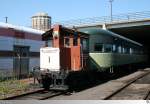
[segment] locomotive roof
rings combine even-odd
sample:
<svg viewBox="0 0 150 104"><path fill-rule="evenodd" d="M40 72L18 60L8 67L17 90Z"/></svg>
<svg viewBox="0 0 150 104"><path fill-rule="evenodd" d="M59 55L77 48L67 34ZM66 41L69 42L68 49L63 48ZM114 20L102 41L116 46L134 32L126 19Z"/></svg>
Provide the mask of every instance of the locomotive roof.
<svg viewBox="0 0 150 104"><path fill-rule="evenodd" d="M31 33L36 34L40 34L40 35L44 33L44 31L34 29L22 26L18 26L6 23L0 22L0 28L13 29L17 30Z"/></svg>
<svg viewBox="0 0 150 104"><path fill-rule="evenodd" d="M117 34L108 30L106 30L98 28L87 28L83 29L78 29L82 32L84 32L88 34L95 35L103 34L104 35L111 35L111 36L119 38L127 41L140 46L144 46L143 45L137 42L127 38L123 36Z"/></svg>
<svg viewBox="0 0 150 104"><path fill-rule="evenodd" d="M64 27L60 25L57 26L60 26L60 30L59 30L62 36L68 36L78 34L78 36L80 36L82 38L88 38L89 34L82 32L78 31L75 29L71 29ZM53 32L54 28L53 28L49 30L43 34L42 35L42 40L48 40L48 39L53 37Z"/></svg>

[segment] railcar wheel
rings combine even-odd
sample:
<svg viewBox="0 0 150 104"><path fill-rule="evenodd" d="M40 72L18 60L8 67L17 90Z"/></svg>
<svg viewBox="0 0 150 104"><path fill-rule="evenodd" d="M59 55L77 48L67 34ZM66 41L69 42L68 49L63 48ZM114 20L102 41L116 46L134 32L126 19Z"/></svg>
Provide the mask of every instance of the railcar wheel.
<svg viewBox="0 0 150 104"><path fill-rule="evenodd" d="M42 83L43 87L45 90L49 90L50 86L52 82L52 78L48 75L41 75L42 77Z"/></svg>

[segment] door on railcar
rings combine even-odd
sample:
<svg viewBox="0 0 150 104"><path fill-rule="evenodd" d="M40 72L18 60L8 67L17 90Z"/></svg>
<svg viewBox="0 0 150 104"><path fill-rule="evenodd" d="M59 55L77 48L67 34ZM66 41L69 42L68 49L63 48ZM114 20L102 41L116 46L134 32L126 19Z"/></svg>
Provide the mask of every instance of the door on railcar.
<svg viewBox="0 0 150 104"><path fill-rule="evenodd" d="M89 39L88 38L85 38L81 39L81 62L83 69L88 69L89 67Z"/></svg>

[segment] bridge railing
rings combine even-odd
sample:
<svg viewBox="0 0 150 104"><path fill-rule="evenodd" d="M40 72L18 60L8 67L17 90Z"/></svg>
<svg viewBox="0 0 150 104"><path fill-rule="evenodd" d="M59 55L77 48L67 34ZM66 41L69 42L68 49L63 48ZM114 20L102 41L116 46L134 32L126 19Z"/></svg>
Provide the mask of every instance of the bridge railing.
<svg viewBox="0 0 150 104"><path fill-rule="evenodd" d="M112 21L110 16L94 17L92 18L78 19L65 21L55 22L52 24L61 24L67 27L71 27L76 26L76 27L81 26L85 26L89 25L87 26L94 25L98 25L112 23L116 23L116 22L118 23L123 22L134 21L146 19L150 19L150 11L146 11L142 12L138 12L125 14L113 15L112 17Z"/></svg>

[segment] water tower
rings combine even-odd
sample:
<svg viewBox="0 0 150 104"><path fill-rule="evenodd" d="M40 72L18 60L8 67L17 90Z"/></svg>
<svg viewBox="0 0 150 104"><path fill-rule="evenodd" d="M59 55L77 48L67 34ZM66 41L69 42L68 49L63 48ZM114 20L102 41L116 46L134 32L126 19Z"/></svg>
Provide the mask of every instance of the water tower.
<svg viewBox="0 0 150 104"><path fill-rule="evenodd" d="M45 31L49 30L51 27L51 17L47 15L49 14L45 13L41 12L42 13L38 13L33 16L32 17L32 28Z"/></svg>

